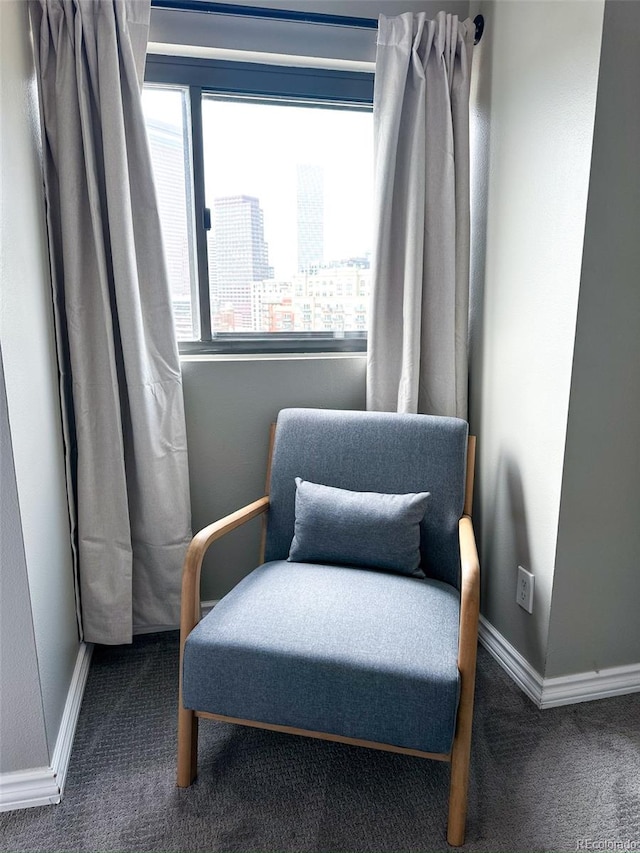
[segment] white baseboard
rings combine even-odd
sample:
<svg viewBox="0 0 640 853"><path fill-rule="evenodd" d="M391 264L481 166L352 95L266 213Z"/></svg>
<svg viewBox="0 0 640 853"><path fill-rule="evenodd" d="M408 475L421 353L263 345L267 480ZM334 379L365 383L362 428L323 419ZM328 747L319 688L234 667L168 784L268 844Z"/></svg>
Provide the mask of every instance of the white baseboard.
<svg viewBox="0 0 640 853"><path fill-rule="evenodd" d="M607 668L602 670L548 678L544 680L544 687L540 708L547 708L640 692L640 663L624 666Z"/></svg>
<svg viewBox="0 0 640 853"><path fill-rule="evenodd" d="M39 806L58 804L62 798L82 699L88 675L93 645L81 643L73 672L50 766L4 773L0 773L0 812Z"/></svg>
<svg viewBox="0 0 640 853"><path fill-rule="evenodd" d="M640 692L640 664L609 668L598 671L587 672L555 677L543 678L491 623L480 615L479 638L481 643L537 707L543 709L633 693Z"/></svg>
<svg viewBox="0 0 640 853"><path fill-rule="evenodd" d="M52 768L56 776L61 795L63 794L72 748L83 696L89 673L90 664L94 646L88 643L81 643L75 665L51 762Z"/></svg>
<svg viewBox="0 0 640 853"><path fill-rule="evenodd" d="M0 812L39 806L58 804L61 800L61 793L57 781L55 773L51 767L43 767L20 771L0 773Z"/></svg>
<svg viewBox="0 0 640 853"><path fill-rule="evenodd" d="M543 685L543 678L515 648L506 639L493 625L480 614L479 631L479 638L480 642L528 697L539 707L542 699Z"/></svg>

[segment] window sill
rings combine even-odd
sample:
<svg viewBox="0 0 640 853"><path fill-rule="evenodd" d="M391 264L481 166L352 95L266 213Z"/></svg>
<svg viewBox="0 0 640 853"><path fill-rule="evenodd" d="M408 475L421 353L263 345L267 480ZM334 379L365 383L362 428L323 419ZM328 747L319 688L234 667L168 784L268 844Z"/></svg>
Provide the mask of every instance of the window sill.
<svg viewBox="0 0 640 853"><path fill-rule="evenodd" d="M218 355L226 355L234 357L238 355L246 355L258 357L269 355L313 355L366 353L367 341L366 333L347 333L342 337L313 333L286 333L267 335L261 333L231 334L222 334L210 341L180 341L178 345L181 356Z"/></svg>
<svg viewBox="0 0 640 853"><path fill-rule="evenodd" d="M182 352L180 356L180 363L221 362L238 362L247 361L251 362L268 361L294 361L325 360L366 359L367 352L316 352L298 353L294 352L276 353L208 353L191 354Z"/></svg>

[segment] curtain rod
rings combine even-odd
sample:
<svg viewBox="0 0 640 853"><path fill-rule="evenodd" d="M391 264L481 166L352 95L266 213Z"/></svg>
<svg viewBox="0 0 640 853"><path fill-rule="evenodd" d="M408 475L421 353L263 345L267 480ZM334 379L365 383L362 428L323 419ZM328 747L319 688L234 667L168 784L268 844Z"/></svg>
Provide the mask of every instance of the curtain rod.
<svg viewBox="0 0 640 853"><path fill-rule="evenodd" d="M301 22L366 29L377 29L377 19L288 10L240 5L202 0L151 0L151 7L177 11L189 11L250 17L255 18L279 20L291 22ZM484 29L484 19L482 15L478 15L474 20L476 27L474 45L479 42Z"/></svg>
<svg viewBox="0 0 640 853"><path fill-rule="evenodd" d="M151 7L180 11L191 11L266 19L272 19L293 22L300 22L369 29L377 29L377 19L307 12L240 5L202 0L151 0Z"/></svg>

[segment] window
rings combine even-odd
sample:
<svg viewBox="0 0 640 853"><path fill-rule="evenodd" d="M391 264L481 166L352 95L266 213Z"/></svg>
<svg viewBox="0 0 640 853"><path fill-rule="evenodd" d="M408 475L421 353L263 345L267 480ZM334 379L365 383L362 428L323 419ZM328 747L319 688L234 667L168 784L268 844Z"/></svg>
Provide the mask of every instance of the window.
<svg viewBox="0 0 640 853"><path fill-rule="evenodd" d="M367 306L370 284L373 136L371 107L374 82L370 74L193 59L148 56L143 99L173 301L176 333L182 352L355 351L366 349Z"/></svg>

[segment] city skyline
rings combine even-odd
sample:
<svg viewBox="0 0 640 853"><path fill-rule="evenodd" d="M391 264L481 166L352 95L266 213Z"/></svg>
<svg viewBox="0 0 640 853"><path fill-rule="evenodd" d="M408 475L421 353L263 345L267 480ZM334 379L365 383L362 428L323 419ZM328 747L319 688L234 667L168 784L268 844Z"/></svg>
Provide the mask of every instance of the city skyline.
<svg viewBox="0 0 640 853"><path fill-rule="evenodd" d="M207 203L211 210L212 229L207 234L208 262L213 331L365 331L369 282L368 244L347 233L339 243L334 240L325 245L325 228L333 207L326 204L325 167L308 156L315 146L303 145L303 157L289 157L284 178L270 174L271 194L266 200L256 192L248 191L212 194L212 190L256 186L253 178L270 170L250 160L243 161L244 168L230 180L227 169L215 169L213 187L206 183ZM178 337L183 340L197 339L200 330L193 328L197 312L195 276L197 270L192 218L191 177L184 122L184 92L175 90L162 90L164 108L160 114L154 90L154 108L145 109ZM269 234L277 234L281 245L285 243L288 257L275 268ZM209 172L213 162L220 162L220 148L208 151ZM281 178L283 182L277 197L272 193ZM356 208L366 199L350 198ZM334 174L327 183L336 182Z"/></svg>
<svg viewBox="0 0 640 853"><path fill-rule="evenodd" d="M371 114L314 107L242 102L203 98L203 133L205 153L205 189L207 199L245 194L259 198L265 217L265 238L269 245L270 261L277 278L287 278L297 273L298 170L300 166L310 165L322 170L323 248L326 259L363 255L372 245L371 211L373 206L372 187L373 162Z"/></svg>

